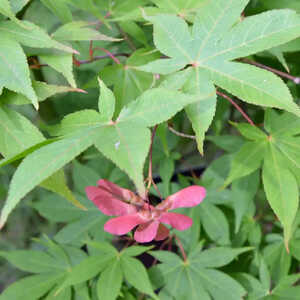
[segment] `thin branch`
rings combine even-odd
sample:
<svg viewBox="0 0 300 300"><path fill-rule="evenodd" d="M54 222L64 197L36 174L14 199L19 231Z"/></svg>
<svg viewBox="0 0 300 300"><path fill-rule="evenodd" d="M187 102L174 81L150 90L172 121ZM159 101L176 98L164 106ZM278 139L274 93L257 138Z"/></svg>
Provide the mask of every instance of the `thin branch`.
<svg viewBox="0 0 300 300"><path fill-rule="evenodd" d="M196 136L192 135L185 134L177 131L170 125L168 123L168 129L173 133L178 136L191 139L196 140Z"/></svg>
<svg viewBox="0 0 300 300"><path fill-rule="evenodd" d="M175 238L181 253L184 261L188 260L187 259L187 257L182 244L179 238L175 235L174 234L174 238Z"/></svg>
<svg viewBox="0 0 300 300"><path fill-rule="evenodd" d="M284 72L278 70L265 65L261 64L257 62L246 59L241 59L241 61L258 67L269 71L278 75L284 78L286 78L292 81L296 84L300 84L300 77L296 77Z"/></svg>
<svg viewBox="0 0 300 300"><path fill-rule="evenodd" d="M156 133L156 130L158 125L156 125L153 129L151 137L151 142L149 152L149 164L148 173L148 177L146 180L148 183L147 188L147 192L148 192L151 186L152 183L153 185L153 186L157 193L161 199L163 198L158 188L153 179L153 174L152 176L153 171L152 164L152 154L154 138Z"/></svg>
<svg viewBox="0 0 300 300"><path fill-rule="evenodd" d="M218 91L216 91L217 94L230 102L242 115L247 121L250 125L255 126L254 122L250 119L250 118L237 103L234 102L230 97L223 93Z"/></svg>
<svg viewBox="0 0 300 300"><path fill-rule="evenodd" d="M104 48L99 47L95 47L97 48L94 48L94 50L100 50L104 52L118 64L120 64L119 58L118 60L115 55L108 50Z"/></svg>
<svg viewBox="0 0 300 300"><path fill-rule="evenodd" d="M90 60L93 60L94 54L93 44L93 40L91 40L89 46L89 52ZM103 23L101 20L97 25L96 28L98 30L99 30ZM105 16L104 15L104 19L110 16L110 12L107 12Z"/></svg>
<svg viewBox="0 0 300 300"><path fill-rule="evenodd" d="M76 60L76 62L74 62L75 65L79 67L80 65L92 63L95 61L96 61L104 59L111 58L111 55L107 54L108 55L98 56L94 56L93 59L83 60ZM46 64L32 64L28 66L32 69L38 69L42 67L47 67L50 65ZM123 53L117 53L112 55L115 57L120 56L122 56L129 57L130 55L131 54Z"/></svg>

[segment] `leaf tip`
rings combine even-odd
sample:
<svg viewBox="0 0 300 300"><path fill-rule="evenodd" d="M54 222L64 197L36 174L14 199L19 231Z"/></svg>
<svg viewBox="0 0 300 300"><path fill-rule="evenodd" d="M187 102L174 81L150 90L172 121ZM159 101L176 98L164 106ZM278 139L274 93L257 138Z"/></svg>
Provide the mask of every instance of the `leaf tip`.
<svg viewBox="0 0 300 300"><path fill-rule="evenodd" d="M88 92L82 89L77 88L73 91L76 91L81 93L88 94Z"/></svg>

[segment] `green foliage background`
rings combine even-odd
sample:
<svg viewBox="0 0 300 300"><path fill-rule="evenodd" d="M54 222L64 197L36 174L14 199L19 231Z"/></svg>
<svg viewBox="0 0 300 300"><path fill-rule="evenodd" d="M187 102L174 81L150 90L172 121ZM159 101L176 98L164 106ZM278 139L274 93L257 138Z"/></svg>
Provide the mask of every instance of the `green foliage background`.
<svg viewBox="0 0 300 300"><path fill-rule="evenodd" d="M300 178L300 114L299 105L300 4L298 0L144 0L140 1L122 0L0 0L0 198L2 209L0 219L0 278L1 300L49 300L160 299L164 300L199 299L299 299L300 215L298 206ZM207 188L207 196L201 205L181 211L193 218L193 226L183 233L172 229L175 238L164 244L139 245L114 237L103 231L103 225L108 219L86 197L84 188L104 178L145 196L149 161L149 151L154 125L156 132L152 149L153 176L161 193L165 197L194 183ZM158 196L151 187L150 194Z"/></svg>

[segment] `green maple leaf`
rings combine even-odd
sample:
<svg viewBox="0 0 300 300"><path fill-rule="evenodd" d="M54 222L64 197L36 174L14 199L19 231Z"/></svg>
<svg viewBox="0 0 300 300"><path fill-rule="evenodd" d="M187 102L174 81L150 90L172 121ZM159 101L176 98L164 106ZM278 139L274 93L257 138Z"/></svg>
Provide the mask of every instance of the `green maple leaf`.
<svg viewBox="0 0 300 300"><path fill-rule="evenodd" d="M159 295L161 299L190 299L194 300L201 299L220 299L224 298L229 299L241 299L246 292L240 284L225 273L215 269L228 264L241 253L251 250L251 248L240 248L234 249L222 247L217 248L213 248L203 251L198 247L191 252L185 261L175 254L165 251L151 251L151 254L162 263L155 266L150 269L150 277L156 286L156 288L162 288Z"/></svg>
<svg viewBox="0 0 300 300"><path fill-rule="evenodd" d="M287 249L292 233L292 227L298 207L299 196L298 187L300 184L300 159L299 155L300 143L300 139L298 135L300 132L300 118L287 112L279 115L273 110L268 110L265 115L265 127L267 134L261 130L248 124L234 124L242 135L249 140L241 148L233 157L229 174L225 182L224 186L228 185L234 180L250 174L262 166L262 175L265 193L268 201L273 210L278 217L282 224L284 229L285 243Z"/></svg>
<svg viewBox="0 0 300 300"><path fill-rule="evenodd" d="M36 240L41 244L47 247L47 251L43 251L31 250L27 251L21 250L10 251L10 252L1 251L0 256L4 258L19 269L26 272L33 273L33 275L28 276L17 281L9 286L1 295L1 299L5 300L12 299L18 300L25 299L38 299L49 293L46 299L50 299L67 300L71 299L72 292L71 287L67 287L64 291L57 295L57 288L60 286L61 282L65 280L73 270L77 268L80 263L85 260L87 256L82 250L68 246L61 246L48 239L47 241L43 240Z"/></svg>
<svg viewBox="0 0 300 300"><path fill-rule="evenodd" d="M221 87L232 94L249 103L269 107L274 107L286 110L300 116L300 109L293 101L290 91L280 78L265 70L249 65L232 61L285 43L300 36L300 17L294 11L286 9L271 11L248 17L241 21L240 16L249 0L212 0L203 2L191 27L180 17L162 14L153 16L144 16L146 20L152 22L154 29L154 43L157 49L170 58L157 60L137 68L141 70L154 73L167 74L180 70L187 66L193 70L182 87L188 92L201 95L204 87L214 89L214 85ZM216 103L215 96L192 105L187 111L188 116L191 121L197 137L199 149L202 153L202 145L205 132L213 119Z"/></svg>

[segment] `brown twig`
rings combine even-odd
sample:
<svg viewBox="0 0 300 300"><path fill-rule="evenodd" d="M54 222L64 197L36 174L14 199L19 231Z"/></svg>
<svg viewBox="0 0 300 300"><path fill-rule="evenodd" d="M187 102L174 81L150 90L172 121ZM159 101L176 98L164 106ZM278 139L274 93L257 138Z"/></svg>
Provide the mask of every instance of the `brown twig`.
<svg viewBox="0 0 300 300"><path fill-rule="evenodd" d="M175 238L179 248L184 261L188 260L187 259L187 257L182 244L179 238L175 235L174 234L174 238Z"/></svg>
<svg viewBox="0 0 300 300"><path fill-rule="evenodd" d="M104 48L98 47L97 47L92 50L96 51L94 50L100 50L104 52L118 64L121 64L118 58L112 53L108 50Z"/></svg>
<svg viewBox="0 0 300 300"><path fill-rule="evenodd" d="M156 130L158 125L157 125L153 128L151 138L151 142L149 152L149 163L148 174L148 178L145 180L148 182L147 189L147 194L152 184L158 194L161 199L163 198L158 188L153 179L153 174L152 176L153 171L152 164L152 154L154 138L156 133Z"/></svg>
<svg viewBox="0 0 300 300"><path fill-rule="evenodd" d="M104 59L111 58L111 55L107 55L109 54L102 56L94 56L93 59L83 60L75 60L74 64L79 67L80 65L92 63L95 61L101 60ZM32 64L28 66L32 69L38 69L41 67L47 67L50 65L46 64ZM112 55L115 57L120 56L122 56L129 57L130 55L131 54L123 53L117 53Z"/></svg>
<svg viewBox="0 0 300 300"><path fill-rule="evenodd" d="M242 115L247 121L250 125L255 126L254 122L250 119L250 118L237 103L234 102L230 97L223 93L218 91L216 91L217 95L218 95L229 101Z"/></svg>
<svg viewBox="0 0 300 300"><path fill-rule="evenodd" d="M278 75L284 78L286 78L292 81L296 84L300 84L300 77L296 77L284 72L278 70L265 65L261 64L257 62L246 59L241 59L240 61L247 63L269 71Z"/></svg>
<svg viewBox="0 0 300 300"><path fill-rule="evenodd" d="M90 60L93 60L94 54L93 44L93 40L91 40L89 46L89 52ZM103 23L101 20L97 25L96 29L99 30L100 26L101 27ZM110 16L110 12L107 12L105 16L104 15L104 19Z"/></svg>
<svg viewBox="0 0 300 300"><path fill-rule="evenodd" d="M192 135L185 134L177 131L170 125L168 123L168 129L173 133L178 136L191 139L196 140L196 136Z"/></svg>

